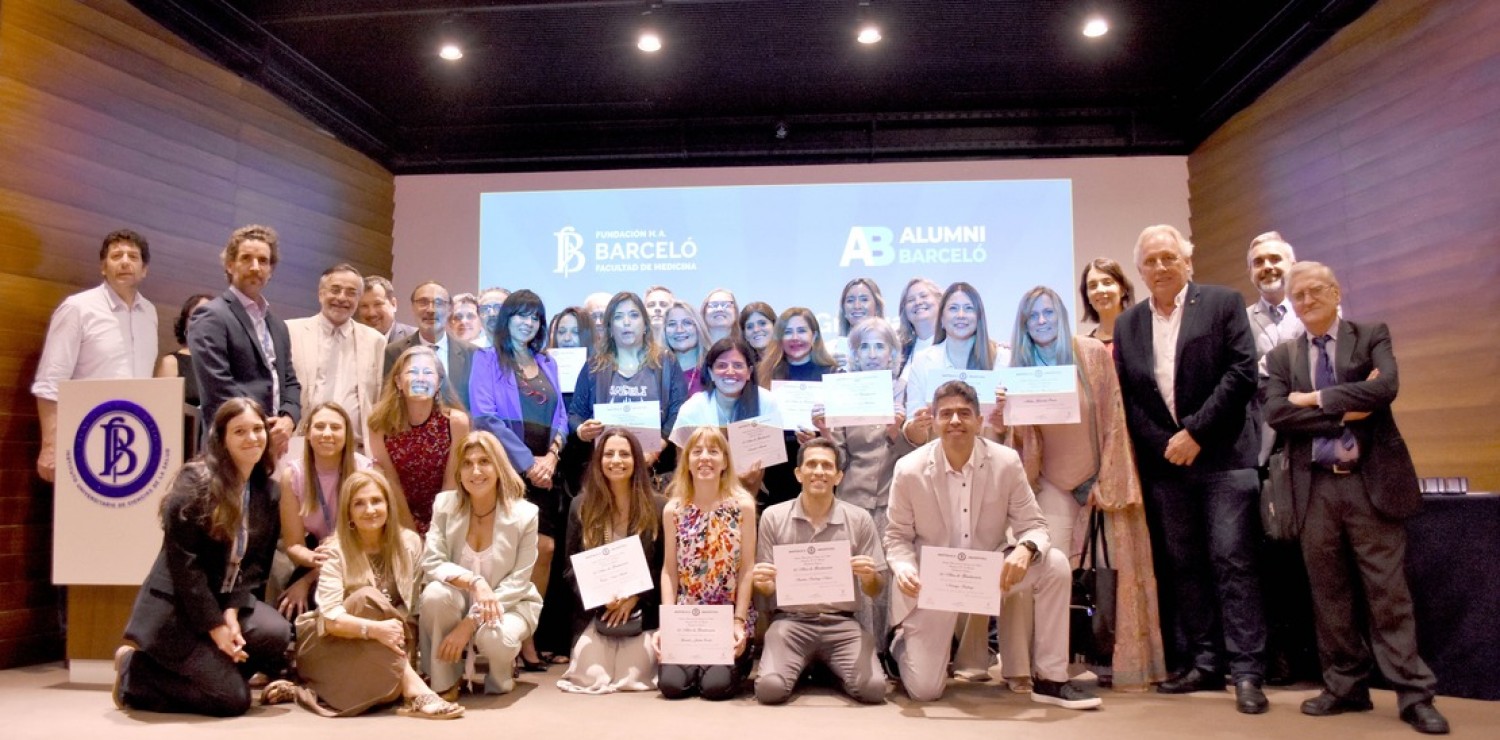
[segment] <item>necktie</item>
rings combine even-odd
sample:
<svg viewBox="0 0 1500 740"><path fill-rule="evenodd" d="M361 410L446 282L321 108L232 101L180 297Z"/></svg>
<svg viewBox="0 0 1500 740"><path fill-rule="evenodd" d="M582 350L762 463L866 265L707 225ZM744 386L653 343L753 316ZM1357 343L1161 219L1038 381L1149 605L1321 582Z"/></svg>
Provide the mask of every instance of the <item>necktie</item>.
<svg viewBox="0 0 1500 740"><path fill-rule="evenodd" d="M1352 432L1346 425L1341 435L1334 437L1316 437L1313 441L1313 456L1316 463L1324 466L1349 465L1358 460L1358 444ZM1311 340L1318 350L1317 368L1314 387L1318 389L1330 388L1338 384L1334 373L1332 360L1329 354L1327 345L1332 340L1332 336L1324 335Z"/></svg>

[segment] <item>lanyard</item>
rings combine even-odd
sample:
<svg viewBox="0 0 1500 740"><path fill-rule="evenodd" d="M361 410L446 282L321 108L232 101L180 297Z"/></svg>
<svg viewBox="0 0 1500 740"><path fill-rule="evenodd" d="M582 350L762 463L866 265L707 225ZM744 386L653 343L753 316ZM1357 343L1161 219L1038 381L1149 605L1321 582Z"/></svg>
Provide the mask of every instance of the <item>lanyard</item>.
<svg viewBox="0 0 1500 740"><path fill-rule="evenodd" d="M221 593L227 593L233 590L237 584L241 570L241 563L246 552L248 544L248 531L250 488L248 482L242 490L242 507L239 525L237 529L224 579L220 589Z"/></svg>

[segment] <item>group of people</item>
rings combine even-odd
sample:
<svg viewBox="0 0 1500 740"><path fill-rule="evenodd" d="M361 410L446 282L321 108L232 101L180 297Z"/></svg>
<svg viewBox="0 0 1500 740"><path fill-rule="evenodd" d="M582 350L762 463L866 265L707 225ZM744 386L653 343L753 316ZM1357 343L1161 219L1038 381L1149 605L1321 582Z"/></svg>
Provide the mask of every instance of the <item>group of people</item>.
<svg viewBox="0 0 1500 740"><path fill-rule="evenodd" d="M1448 729L1432 702L1433 676L1417 655L1400 520L1420 503L1414 471L1389 413L1398 378L1385 326L1343 320L1333 271L1295 258L1274 231L1251 244L1248 266L1262 299L1247 309L1233 290L1191 282L1193 244L1172 226L1147 227L1133 253L1148 299L1135 305L1132 282L1113 259L1091 260L1079 279L1089 334L1075 334L1064 296L1043 285L1023 295L1007 343L991 338L982 296L969 284L910 279L889 322L879 285L861 277L843 287L835 348L810 309L745 303L719 288L693 306L662 286L592 296L550 317L536 292L493 288L456 296L430 280L410 293L416 327L398 323L392 283L340 263L320 276L317 315L282 322L262 295L280 256L274 229L238 228L222 253L229 289L187 299L175 328L181 349L156 362L155 375L183 377L202 414L201 454L182 468L162 505L163 549L139 597L115 665L120 706L233 716L250 706L249 675L271 675L261 701L297 701L313 712L344 716L397 700L411 717L456 718L463 684L500 694L514 688L514 670L567 663L558 688L579 693L658 690L667 697L733 698L753 671L758 701L782 703L816 665L857 702L883 702L889 673L915 701L939 699L949 678L989 680L993 618L921 606L924 547L1003 552L997 635L1001 678L1036 701L1078 710L1100 706L1098 695L1070 677L1069 588L1093 519L1101 523L1119 579L1114 651L1089 657L1100 687L1180 693L1233 687L1239 712L1264 713L1266 630L1257 555L1259 474L1273 448L1290 456L1326 691L1301 707L1312 716L1366 710L1373 661L1397 690L1402 718L1424 733ZM34 389L44 432L38 472L51 480L57 379L146 376L155 358L155 309L137 291L150 259L145 238L127 230L108 235L100 252L104 285L69 298L56 312ZM774 380L813 381L847 370L890 373L891 423L833 426L821 405L784 435L787 463L736 468L723 427L748 418L782 425ZM1071 365L1077 374L1080 423L1007 426L1005 389L939 381L939 370ZM776 547L847 540L856 594L852 601L781 606L776 599ZM660 605L732 605L736 659L727 665L658 664ZM584 610L569 556L638 536L657 588ZM595 408L626 401L656 408L660 435L603 424ZM587 347L588 359L576 378L560 377L554 348ZM272 578L278 548L290 575ZM550 624L558 642L539 645Z"/></svg>

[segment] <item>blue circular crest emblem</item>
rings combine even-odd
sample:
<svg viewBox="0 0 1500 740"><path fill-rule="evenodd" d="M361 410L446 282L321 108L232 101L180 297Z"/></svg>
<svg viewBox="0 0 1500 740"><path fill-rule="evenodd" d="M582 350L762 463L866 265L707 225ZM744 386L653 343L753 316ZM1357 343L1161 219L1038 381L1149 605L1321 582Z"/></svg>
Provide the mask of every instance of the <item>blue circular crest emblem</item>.
<svg viewBox="0 0 1500 740"><path fill-rule="evenodd" d="M85 487L94 494L112 500L127 499L139 493L153 481L163 455L163 444L159 428L151 414L138 404L125 400L111 400L98 405L87 414L77 428L72 453L73 467Z"/></svg>

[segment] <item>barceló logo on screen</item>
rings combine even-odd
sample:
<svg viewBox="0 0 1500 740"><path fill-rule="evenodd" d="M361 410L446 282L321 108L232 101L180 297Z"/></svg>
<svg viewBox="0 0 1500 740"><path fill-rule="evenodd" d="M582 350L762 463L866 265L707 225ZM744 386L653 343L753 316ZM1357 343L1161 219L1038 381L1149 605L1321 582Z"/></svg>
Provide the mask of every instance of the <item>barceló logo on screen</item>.
<svg viewBox="0 0 1500 740"><path fill-rule="evenodd" d="M137 403L118 399L99 404L87 414L77 428L72 449L66 457L74 482L91 501L112 508L126 507L145 499L160 485L167 467L167 457L159 427L151 414Z"/></svg>
<svg viewBox="0 0 1500 740"><path fill-rule="evenodd" d="M886 226L854 226L850 228L839 266L846 268L857 262L867 267L882 267L894 264L981 264L987 261L987 227L983 225L948 225L944 226L905 226L899 232Z"/></svg>
<svg viewBox="0 0 1500 740"><path fill-rule="evenodd" d="M594 239L592 272L696 271L699 246L690 236L678 241L670 237L667 231L662 229L633 228L629 229L599 229L592 232ZM585 235L570 225L555 232L557 260L553 273L565 277L584 271L589 260L584 252Z"/></svg>

